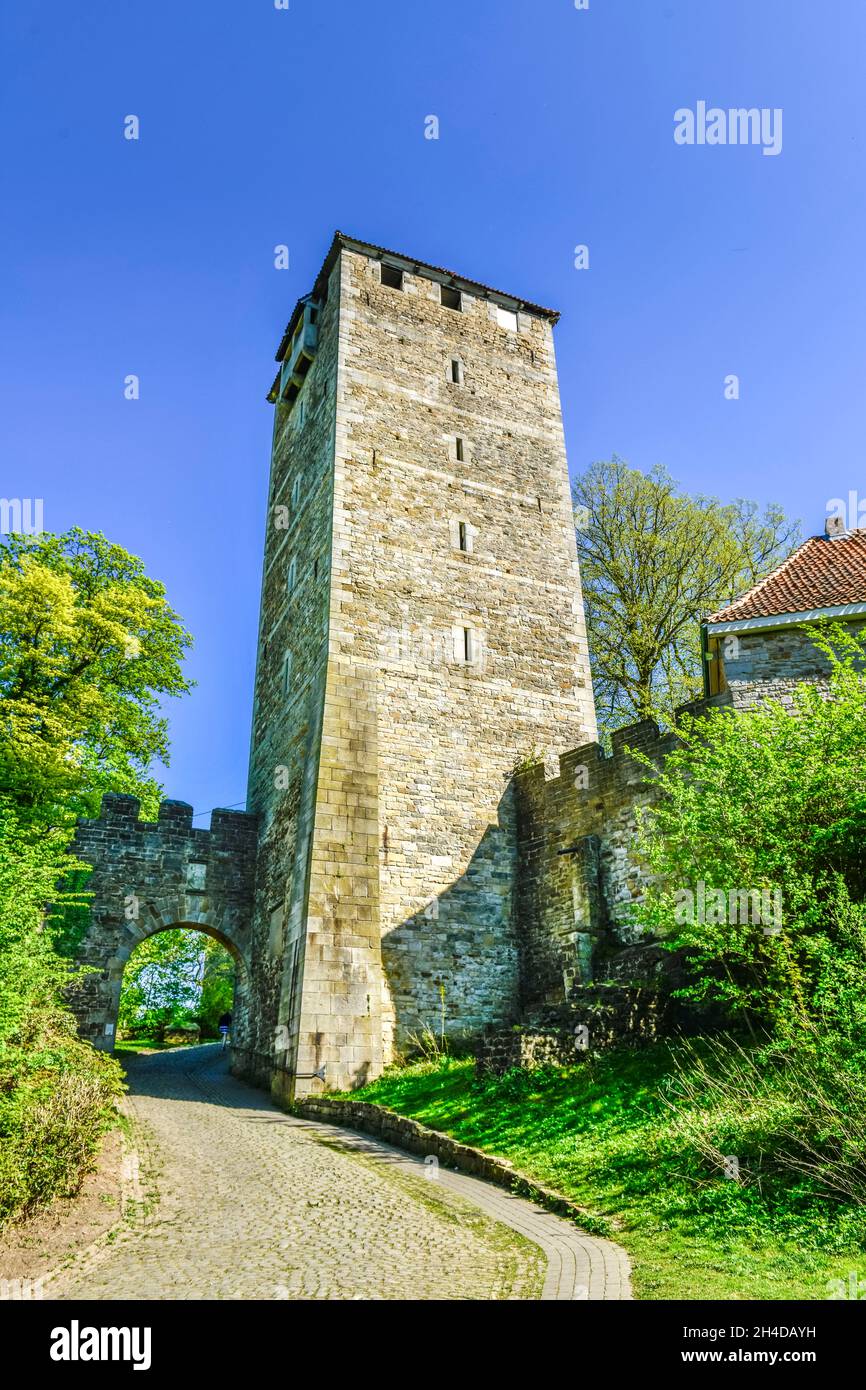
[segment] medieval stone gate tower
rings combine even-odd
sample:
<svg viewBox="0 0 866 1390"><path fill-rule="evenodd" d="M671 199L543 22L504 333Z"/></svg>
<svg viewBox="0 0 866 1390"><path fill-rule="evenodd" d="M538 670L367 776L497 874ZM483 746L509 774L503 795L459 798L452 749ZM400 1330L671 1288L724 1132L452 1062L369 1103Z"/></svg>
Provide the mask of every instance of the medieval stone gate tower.
<svg viewBox="0 0 866 1390"><path fill-rule="evenodd" d="M515 839L509 777L517 760L540 750L561 751L595 738L595 723L552 336L556 313L434 267L337 233L312 292L298 303L278 350L279 372L270 394L275 414L247 810L259 815L259 848L251 952L261 1031L237 1066L254 1073L278 1041L273 1086L283 1096L320 1087L311 1077L325 1065L327 1085L352 1086L377 1073L397 1040L424 1028L471 1029L510 1015L516 1002L517 962L512 916Z"/></svg>
<svg viewBox="0 0 866 1390"><path fill-rule="evenodd" d="M515 1015L519 993L514 902L517 839L511 777L517 762L592 742L596 731L552 335L556 313L413 259L337 234L311 292L299 301L278 349L279 371L269 397L275 406L247 810L214 812L210 831L192 829L192 806L167 801L154 824L141 822L133 798L106 797L100 819L80 823L75 850L93 865L91 925L79 956L94 969L78 993L80 1027L99 1046L112 1046L123 967L135 945L153 932L192 925L222 940L239 962L232 1066L284 1099L329 1087L354 1087L377 1073L403 1038L424 1029L472 1030Z"/></svg>

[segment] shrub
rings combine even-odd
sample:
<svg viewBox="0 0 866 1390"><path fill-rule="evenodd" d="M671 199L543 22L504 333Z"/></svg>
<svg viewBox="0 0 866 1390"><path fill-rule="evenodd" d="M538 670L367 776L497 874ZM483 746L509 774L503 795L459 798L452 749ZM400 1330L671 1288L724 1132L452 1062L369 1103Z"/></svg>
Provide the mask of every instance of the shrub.
<svg viewBox="0 0 866 1390"><path fill-rule="evenodd" d="M672 1114L671 1136L685 1140L704 1158L711 1173L724 1173L732 1155L737 1160L736 1181L746 1185L761 1185L779 1178L787 1186L803 1181L838 1202L866 1206L866 1075L862 1069L863 1058L848 1057L847 1065L837 1053L820 1049L748 1049L727 1037L696 1045L685 1044L673 1053L674 1070L665 1087L665 1102Z"/></svg>
<svg viewBox="0 0 866 1390"><path fill-rule="evenodd" d="M47 1046L41 1065L23 1068L13 1052L7 1053L0 1065L0 1222L26 1215L58 1196L74 1196L93 1163L103 1133L115 1120L114 1100L123 1091L117 1062L68 1034L44 1040Z"/></svg>
<svg viewBox="0 0 866 1390"><path fill-rule="evenodd" d="M120 1065L76 1038L75 1020L63 1001L63 992L74 977L70 964L54 950L53 932L69 896L60 892L57 912L43 918L43 903L59 896L55 885L76 865L62 850L63 839L19 825L7 806L0 805L0 1222L26 1214L57 1196L75 1192L92 1162L100 1137L113 1114L113 1099L122 1091Z"/></svg>
<svg viewBox="0 0 866 1390"><path fill-rule="evenodd" d="M866 640L837 627L814 639L830 665L827 688L804 682L793 691L793 708L771 701L749 710L714 709L700 719L685 722L679 743L655 777L662 797L641 819L642 850L655 877L643 902L634 911L635 921L685 953L691 978L684 995L698 1004L720 1003L732 1017L762 1025L786 1038L835 1027L854 1045L866 1049L866 1007L863 984L866 967L866 914L861 830L866 802ZM716 911L684 918L681 902L701 884L724 895L756 893L780 894L783 920L765 931L766 923Z"/></svg>

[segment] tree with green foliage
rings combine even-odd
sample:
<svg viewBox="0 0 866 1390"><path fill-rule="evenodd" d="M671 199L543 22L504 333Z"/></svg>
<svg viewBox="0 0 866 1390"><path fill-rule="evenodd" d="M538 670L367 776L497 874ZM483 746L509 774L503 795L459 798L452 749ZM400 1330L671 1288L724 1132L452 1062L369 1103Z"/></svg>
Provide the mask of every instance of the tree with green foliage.
<svg viewBox="0 0 866 1390"><path fill-rule="evenodd" d="M64 1193L75 1192L92 1159L122 1083L118 1064L79 1040L63 994L75 974L67 954L86 917L86 868L66 852L77 816L97 814L103 790L123 791L140 796L147 810L154 813L160 792L151 768L155 760L167 761L167 725L158 708L160 699L189 689L179 664L190 639L166 601L163 587L147 577L141 561L101 537L74 529L65 535L7 536L0 548L0 1222Z"/></svg>
<svg viewBox="0 0 866 1390"><path fill-rule="evenodd" d="M151 772L154 761L168 762L167 720L159 714L159 699L189 691L180 663L191 640L166 600L164 586L146 576L142 562L102 536L73 529L63 535L10 535L0 547L0 790L23 820L71 827L78 815L97 815L102 791L126 792L141 797L147 811L154 811L160 790Z"/></svg>
<svg viewBox="0 0 866 1390"><path fill-rule="evenodd" d="M201 982L201 992L196 1014L203 1037L217 1037L219 1017L232 1010L237 968L233 956L214 938L204 937L204 963Z"/></svg>
<svg viewBox="0 0 866 1390"><path fill-rule="evenodd" d="M196 1023L203 1037L217 1036L219 1017L232 1007L235 966L232 956L220 942L195 929L176 928L150 936L135 948L124 971L118 1020L119 1028L127 1033L160 1040L168 1027Z"/></svg>
<svg viewBox="0 0 866 1390"><path fill-rule="evenodd" d="M726 505L711 497L684 495L664 469L658 466L645 475L616 457L609 461L594 463L573 485L574 512L594 687L600 727L605 732L648 717L669 725L675 707L700 695L703 687L699 620L736 597L767 574L790 553L799 538L799 524L788 520L778 506L768 506L761 515L756 503L740 500Z"/></svg>
<svg viewBox="0 0 866 1390"><path fill-rule="evenodd" d="M125 968L120 1003L118 1022L120 1029L161 1039L167 1027L190 1022L199 1002L204 964L204 935L198 931L178 928L152 935L136 946Z"/></svg>
<svg viewBox="0 0 866 1390"><path fill-rule="evenodd" d="M827 687L807 681L794 688L791 708L771 699L750 709L717 708L679 728L680 742L654 776L661 799L644 813L640 845L654 877L643 902L633 910L636 922L685 954L692 977L685 993L693 1002L722 1004L735 1019L757 1020L777 1036L789 1039L820 1028L825 1038L835 1030L857 1048L866 1049L866 906L864 899L863 833L866 823L866 637L837 624L812 637L830 667ZM755 901L744 894L779 894L781 920L753 910ZM694 911L698 884L713 911Z"/></svg>

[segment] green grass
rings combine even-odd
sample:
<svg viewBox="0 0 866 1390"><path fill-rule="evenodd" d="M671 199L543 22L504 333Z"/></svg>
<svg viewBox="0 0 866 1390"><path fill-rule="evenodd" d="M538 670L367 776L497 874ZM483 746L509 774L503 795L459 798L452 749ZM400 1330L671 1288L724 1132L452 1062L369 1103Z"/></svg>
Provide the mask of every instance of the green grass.
<svg viewBox="0 0 866 1390"><path fill-rule="evenodd" d="M475 1082L473 1062L448 1058L391 1071L351 1097L381 1104L474 1146L509 1159L526 1174L562 1192L588 1211L587 1226L620 1242L632 1256L635 1296L647 1299L827 1299L828 1280L866 1277L866 1207L832 1202L807 1181L773 1167L764 1154L750 1155L747 1145L763 1146L746 1103L724 1116L692 1099L690 1115L674 1114L660 1089L672 1072L671 1049L662 1044L643 1051L607 1053L569 1069L511 1073L502 1078ZM689 1137L696 1124L708 1126L740 1146L722 1151L745 1155L754 1178L746 1184L728 1180L695 1149Z"/></svg>
<svg viewBox="0 0 866 1390"><path fill-rule="evenodd" d="M196 1042L159 1042L151 1038L141 1037L132 1039L116 1040L114 1048L115 1052L126 1052L133 1053L163 1050L176 1050L181 1048L197 1046L210 1042L216 1041L220 1039L202 1039Z"/></svg>

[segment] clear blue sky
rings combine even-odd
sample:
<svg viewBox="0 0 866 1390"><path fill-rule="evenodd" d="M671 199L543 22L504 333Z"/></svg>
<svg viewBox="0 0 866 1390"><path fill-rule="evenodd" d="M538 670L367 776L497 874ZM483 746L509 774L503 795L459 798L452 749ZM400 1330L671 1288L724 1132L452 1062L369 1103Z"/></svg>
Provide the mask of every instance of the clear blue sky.
<svg viewBox="0 0 866 1390"><path fill-rule="evenodd" d="M5 5L0 23L3 214L0 220L2 495L44 497L47 529L98 529L142 557L194 634L195 694L170 706L173 752L165 790L205 811L244 799L271 420L273 354L296 297L309 288L336 227L562 310L557 347L571 469L616 452L643 469L662 461L688 489L778 501L817 532L829 497L866 490L864 467L864 211L866 6L859 0L596 0L585 13L568 0L295 0L285 12L268 0L89 0L88 4ZM754 147L679 147L673 142L674 110L697 104L783 108L783 152L775 158ZM273 246L289 244L290 270L273 269ZM723 399L726 374L740 375L740 401ZM590 270L573 269L575 244L590 246ZM126 115L140 116L140 141L122 138ZM123 380L139 374L141 400L124 400ZM423 139L425 115L441 119L439 142Z"/></svg>

